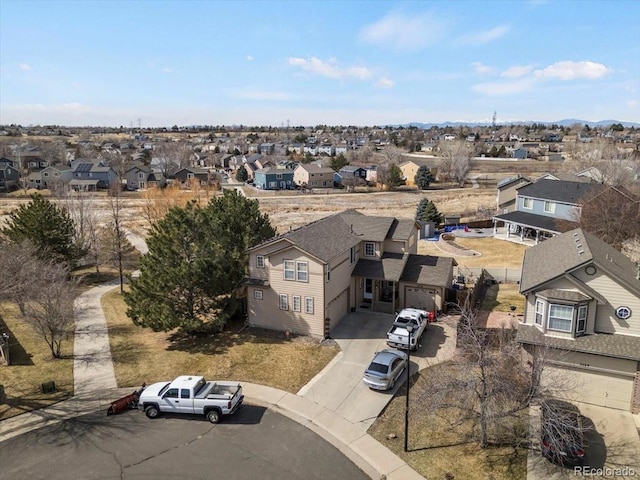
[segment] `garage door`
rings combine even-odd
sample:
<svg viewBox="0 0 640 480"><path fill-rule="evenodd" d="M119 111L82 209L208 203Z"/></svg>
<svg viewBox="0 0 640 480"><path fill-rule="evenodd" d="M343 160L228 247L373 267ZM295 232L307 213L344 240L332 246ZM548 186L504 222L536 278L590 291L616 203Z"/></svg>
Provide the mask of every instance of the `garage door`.
<svg viewBox="0 0 640 480"><path fill-rule="evenodd" d="M429 311L435 311L435 291L430 289L415 287L407 287L405 289L405 308L410 307L422 309Z"/></svg>
<svg viewBox="0 0 640 480"><path fill-rule="evenodd" d="M568 398L586 403L629 411L631 406L633 387L633 377L591 371L579 368L567 368L547 367L546 372L548 379L554 378L563 379L568 382Z"/></svg>
<svg viewBox="0 0 640 480"><path fill-rule="evenodd" d="M344 290L329 303L327 307L327 316L330 320L330 327L333 328L339 323L342 318L347 315L349 308L349 288Z"/></svg>

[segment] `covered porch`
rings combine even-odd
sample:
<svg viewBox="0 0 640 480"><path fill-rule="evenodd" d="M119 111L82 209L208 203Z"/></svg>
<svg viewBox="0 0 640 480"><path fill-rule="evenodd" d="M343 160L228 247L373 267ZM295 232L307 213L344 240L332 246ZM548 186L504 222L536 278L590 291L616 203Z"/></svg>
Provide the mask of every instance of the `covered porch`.
<svg viewBox="0 0 640 480"><path fill-rule="evenodd" d="M493 231L494 237L527 245L537 245L539 242L576 227L575 222L541 215L532 214L525 212L517 211L499 215L493 217ZM503 227L498 226L503 223Z"/></svg>

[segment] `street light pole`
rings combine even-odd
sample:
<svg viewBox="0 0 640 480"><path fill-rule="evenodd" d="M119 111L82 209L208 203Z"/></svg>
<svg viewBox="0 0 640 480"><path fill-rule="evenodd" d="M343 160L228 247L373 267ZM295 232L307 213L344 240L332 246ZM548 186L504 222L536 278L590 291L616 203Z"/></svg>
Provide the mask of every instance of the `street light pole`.
<svg viewBox="0 0 640 480"><path fill-rule="evenodd" d="M407 356L407 364L406 369L407 373L406 378L406 391L405 414L405 422L404 445L404 451L408 453L408 437L409 415L409 398L410 376L410 358L411 342L413 329L413 325L408 321L406 328L408 333Z"/></svg>

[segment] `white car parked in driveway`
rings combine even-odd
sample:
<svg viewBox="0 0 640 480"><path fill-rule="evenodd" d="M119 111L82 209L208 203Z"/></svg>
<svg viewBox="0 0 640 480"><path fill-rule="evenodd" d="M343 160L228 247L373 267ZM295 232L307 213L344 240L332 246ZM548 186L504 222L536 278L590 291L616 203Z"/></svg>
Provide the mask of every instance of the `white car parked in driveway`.
<svg viewBox="0 0 640 480"><path fill-rule="evenodd" d="M377 390L388 390L393 388L397 380L407 366L407 353L398 350L386 349L376 353L368 368L364 371L363 381L369 388Z"/></svg>

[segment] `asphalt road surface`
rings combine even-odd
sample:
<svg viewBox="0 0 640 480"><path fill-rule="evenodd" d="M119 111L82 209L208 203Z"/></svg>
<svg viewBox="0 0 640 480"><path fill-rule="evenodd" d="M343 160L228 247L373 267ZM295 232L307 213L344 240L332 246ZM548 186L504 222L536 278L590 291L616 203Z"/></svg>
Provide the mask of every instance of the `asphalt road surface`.
<svg viewBox="0 0 640 480"><path fill-rule="evenodd" d="M232 480L237 479L284 480L309 479L356 480L370 478L334 447L307 428L281 415L258 406L245 405L234 415L215 425L198 416L165 415L151 421L141 411L133 410L109 417L101 412L74 418L49 427L42 428L0 443L0 479L62 479L66 480L87 479L211 479Z"/></svg>

